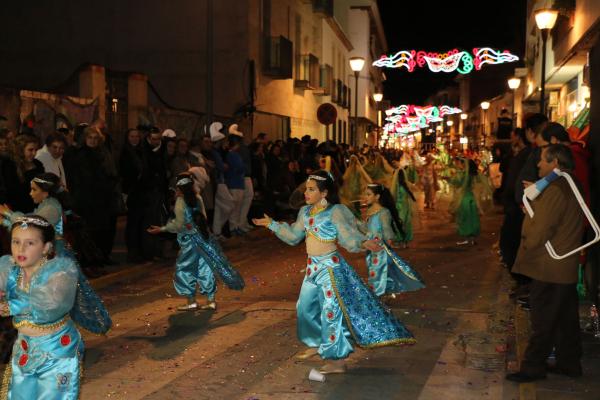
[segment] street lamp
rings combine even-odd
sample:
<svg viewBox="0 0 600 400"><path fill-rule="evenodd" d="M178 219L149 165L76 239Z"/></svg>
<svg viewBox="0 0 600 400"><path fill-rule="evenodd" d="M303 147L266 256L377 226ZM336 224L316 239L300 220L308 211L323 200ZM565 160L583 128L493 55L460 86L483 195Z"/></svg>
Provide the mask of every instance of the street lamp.
<svg viewBox="0 0 600 400"><path fill-rule="evenodd" d="M461 113L460 116L459 129L459 133L464 136L465 122L468 118L468 114L464 113Z"/></svg>
<svg viewBox="0 0 600 400"><path fill-rule="evenodd" d="M541 30L542 38L542 55L541 78L540 109L540 113L545 114L545 86L546 64L546 51L548 34L554 26L558 16L558 11L550 9L540 9L535 12L535 18L537 27Z"/></svg>
<svg viewBox="0 0 600 400"><path fill-rule="evenodd" d="M480 105L484 113L483 121L483 125L482 132L484 145L485 147L486 139L486 124L487 110L489 109L490 105L490 103L486 101L483 101Z"/></svg>
<svg viewBox="0 0 600 400"><path fill-rule="evenodd" d="M377 131L378 133L381 128L381 111L380 102L382 101L383 97L383 93L378 92L373 94L373 98L376 103L377 109L377 123L378 129L377 127ZM376 136L374 143L377 143L377 138ZM377 137L377 132L376 135Z"/></svg>
<svg viewBox="0 0 600 400"><path fill-rule="evenodd" d="M516 125L515 120L516 120L515 113L516 91L519 87L521 82L520 78L513 77L508 80L508 85L511 90L513 90L512 112L511 116L513 123L513 127L517 126Z"/></svg>
<svg viewBox="0 0 600 400"><path fill-rule="evenodd" d="M364 66L366 60L362 57L351 57L349 60L350 68L354 71L355 79L355 108L354 129L353 134L351 140L351 144L355 146L355 139L357 135L358 129L358 81L360 73Z"/></svg>

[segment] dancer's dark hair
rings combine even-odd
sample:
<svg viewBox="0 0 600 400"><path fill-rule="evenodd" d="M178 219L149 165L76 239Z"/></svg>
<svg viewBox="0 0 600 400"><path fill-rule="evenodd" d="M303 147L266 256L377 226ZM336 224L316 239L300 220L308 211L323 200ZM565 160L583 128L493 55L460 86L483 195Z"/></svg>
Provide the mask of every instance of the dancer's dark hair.
<svg viewBox="0 0 600 400"><path fill-rule="evenodd" d="M47 173L38 174L32 181L34 183L43 191L48 193L49 197L52 197L58 200L62 207L65 208L67 203L66 194L63 187L62 187L60 179L56 174L47 172Z"/></svg>
<svg viewBox="0 0 600 400"><path fill-rule="evenodd" d="M193 217L195 223L199 231L204 238L204 239L208 239L209 235L208 228L208 224L204 214L200 207L198 196L194 188L194 178L192 174L188 173L182 173L177 176L176 181L176 185L183 195L183 198L187 206L192 209Z"/></svg>
<svg viewBox="0 0 600 400"><path fill-rule="evenodd" d="M381 206L387 209L390 213L392 217L392 228L396 234L404 234L403 225L399 217L397 209L393 198L389 190L380 184L368 184L367 189L371 191L376 195L379 195L379 199L378 201Z"/></svg>
<svg viewBox="0 0 600 400"><path fill-rule="evenodd" d="M402 186L406 191L413 201L417 201L413 193L412 192L409 188L406 182L405 172L406 171L402 170L398 172L398 184Z"/></svg>
<svg viewBox="0 0 600 400"><path fill-rule="evenodd" d="M324 170L319 170L309 175L308 179L313 180L316 184L320 192L327 191L326 201L330 204L339 204L340 202L338 192L338 186L333 177L330 173Z"/></svg>

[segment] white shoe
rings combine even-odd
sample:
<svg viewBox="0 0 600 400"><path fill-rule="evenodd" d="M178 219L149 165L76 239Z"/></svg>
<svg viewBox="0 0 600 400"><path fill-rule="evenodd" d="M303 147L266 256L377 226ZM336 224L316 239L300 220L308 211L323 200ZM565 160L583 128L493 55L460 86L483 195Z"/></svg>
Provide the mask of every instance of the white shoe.
<svg viewBox="0 0 600 400"><path fill-rule="evenodd" d="M301 353L297 354L296 357L297 359L304 360L308 359L318 354L318 348L314 347L315 348L312 347L307 349Z"/></svg>
<svg viewBox="0 0 600 400"><path fill-rule="evenodd" d="M330 374L345 373L346 373L347 369L344 360L336 360L326 364L322 367L320 368L318 372L324 375Z"/></svg>
<svg viewBox="0 0 600 400"><path fill-rule="evenodd" d="M216 310L216 302L213 301L201 306L200 309L203 310Z"/></svg>
<svg viewBox="0 0 600 400"><path fill-rule="evenodd" d="M466 245L471 243L470 242L469 240L466 240L457 242L455 243L460 246L462 245Z"/></svg>
<svg viewBox="0 0 600 400"><path fill-rule="evenodd" d="M198 309L198 305L197 302L193 302L195 303L192 303L177 307L177 310L180 311L194 311Z"/></svg>

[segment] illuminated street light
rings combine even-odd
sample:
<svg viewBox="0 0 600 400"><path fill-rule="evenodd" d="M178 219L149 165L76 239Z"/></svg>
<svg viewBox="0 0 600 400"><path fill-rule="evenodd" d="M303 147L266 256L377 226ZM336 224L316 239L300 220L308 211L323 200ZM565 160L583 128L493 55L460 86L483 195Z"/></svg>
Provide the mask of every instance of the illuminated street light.
<svg viewBox="0 0 600 400"><path fill-rule="evenodd" d="M355 76L355 108L354 127L351 142L352 145L355 145L358 129L358 81L360 73L363 68L365 63L365 59L361 57L350 57L349 62L350 66Z"/></svg>
<svg viewBox="0 0 600 400"><path fill-rule="evenodd" d="M513 90L512 112L511 117L513 126L516 126L515 120L516 120L515 112L516 92L516 91L519 87L521 82L520 78L513 77L508 80L508 85L511 90Z"/></svg>
<svg viewBox="0 0 600 400"><path fill-rule="evenodd" d="M490 107L490 103L486 101L483 101L480 105L484 113L482 129L483 143L485 147L487 133L486 132L486 127L487 111Z"/></svg>
<svg viewBox="0 0 600 400"><path fill-rule="evenodd" d="M373 98L376 103L377 115L377 120L378 132L382 124L381 117L381 109L380 102L382 101L383 97L383 93L378 92L373 94ZM375 138L375 143L377 142L377 138Z"/></svg>
<svg viewBox="0 0 600 400"><path fill-rule="evenodd" d="M508 85L510 89L515 90L519 88L521 81L521 79L519 78L513 77L508 80Z"/></svg>
<svg viewBox="0 0 600 400"><path fill-rule="evenodd" d="M535 18L537 26L541 30L542 38L542 62L541 68L540 113L545 114L545 97L546 63L546 55L547 39L550 31L555 25L558 15L558 11L550 9L541 9L536 11L535 12Z"/></svg>

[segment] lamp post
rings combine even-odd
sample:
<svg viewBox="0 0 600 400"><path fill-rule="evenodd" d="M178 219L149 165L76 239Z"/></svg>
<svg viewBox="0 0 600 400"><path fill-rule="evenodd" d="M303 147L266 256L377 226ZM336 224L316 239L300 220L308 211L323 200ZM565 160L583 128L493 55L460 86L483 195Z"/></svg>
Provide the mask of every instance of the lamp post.
<svg viewBox="0 0 600 400"><path fill-rule="evenodd" d="M355 109L354 126L351 141L351 145L355 145L355 142L358 130L358 81L360 73L364 67L365 61L364 57L350 57L349 62L350 66L355 76Z"/></svg>
<svg viewBox="0 0 600 400"><path fill-rule="evenodd" d="M508 85L511 90L513 90L512 112L511 116L513 123L513 127L516 127L517 124L515 123L516 119L515 114L516 90L519 88L521 81L519 78L514 77L508 80Z"/></svg>
<svg viewBox="0 0 600 400"><path fill-rule="evenodd" d="M461 135L464 135L464 130L467 117L468 119L468 114L464 113L461 113L460 116L460 128L459 130Z"/></svg>
<svg viewBox="0 0 600 400"><path fill-rule="evenodd" d="M486 143L486 127L487 111L490 107L490 103L486 101L483 101L480 105L482 110L483 110L484 115L483 116L483 125L482 129L483 141L484 147Z"/></svg>
<svg viewBox="0 0 600 400"><path fill-rule="evenodd" d="M542 38L542 55L541 78L540 107L540 113L545 115L545 86L546 64L546 54L547 40L550 30L554 27L558 14L558 10L546 9L540 9L535 12L535 18L537 27L541 30Z"/></svg>
<svg viewBox="0 0 600 400"><path fill-rule="evenodd" d="M381 109L380 102L381 102L383 98L383 94L379 92L373 94L373 98L376 103L377 113L377 126L376 135L374 143L377 144L378 142L378 132L380 131L381 127Z"/></svg>

